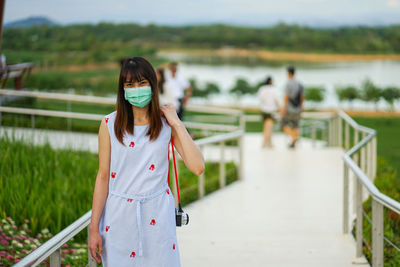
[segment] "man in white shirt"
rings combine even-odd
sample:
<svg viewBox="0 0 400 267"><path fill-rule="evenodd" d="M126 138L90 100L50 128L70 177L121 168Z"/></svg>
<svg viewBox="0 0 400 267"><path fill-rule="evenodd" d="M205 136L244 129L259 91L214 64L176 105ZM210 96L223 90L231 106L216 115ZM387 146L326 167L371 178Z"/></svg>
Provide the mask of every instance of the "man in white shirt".
<svg viewBox="0 0 400 267"><path fill-rule="evenodd" d="M184 107L185 107L191 95L192 91L191 85L190 85L189 81L177 73L177 63L175 62L171 62L170 65L170 70L171 74L167 78L168 85L171 89L174 94L175 97L179 103L179 107L177 110L178 117L182 120L184 111Z"/></svg>

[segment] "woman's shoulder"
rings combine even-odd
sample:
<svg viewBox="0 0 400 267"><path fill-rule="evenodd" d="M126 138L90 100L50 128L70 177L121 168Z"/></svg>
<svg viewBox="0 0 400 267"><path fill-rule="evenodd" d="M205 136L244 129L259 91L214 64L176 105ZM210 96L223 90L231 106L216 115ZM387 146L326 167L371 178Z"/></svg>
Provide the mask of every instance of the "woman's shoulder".
<svg viewBox="0 0 400 267"><path fill-rule="evenodd" d="M106 119L107 120L113 118L115 118L117 111L116 110L104 116Z"/></svg>
<svg viewBox="0 0 400 267"><path fill-rule="evenodd" d="M168 122L164 116L161 116L161 120L163 125L163 129L165 125L166 128L171 128Z"/></svg>

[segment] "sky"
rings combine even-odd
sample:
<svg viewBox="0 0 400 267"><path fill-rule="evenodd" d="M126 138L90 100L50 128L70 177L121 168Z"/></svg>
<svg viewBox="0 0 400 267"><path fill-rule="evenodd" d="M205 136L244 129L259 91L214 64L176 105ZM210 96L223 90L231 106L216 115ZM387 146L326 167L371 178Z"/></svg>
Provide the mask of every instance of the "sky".
<svg viewBox="0 0 400 267"><path fill-rule="evenodd" d="M121 0L6 0L4 19L4 23L35 16L45 16L60 24L97 23L102 22L125 23L132 22L142 24L185 25L221 23L248 26L267 26L282 22L321 27L352 25L377 25L400 24L400 0L168 0L143 1Z"/></svg>

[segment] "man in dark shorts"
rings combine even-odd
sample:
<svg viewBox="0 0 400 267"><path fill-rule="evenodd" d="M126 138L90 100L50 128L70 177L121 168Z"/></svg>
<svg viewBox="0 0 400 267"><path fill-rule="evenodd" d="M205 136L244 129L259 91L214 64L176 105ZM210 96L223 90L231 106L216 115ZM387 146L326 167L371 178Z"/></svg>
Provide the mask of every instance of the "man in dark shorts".
<svg viewBox="0 0 400 267"><path fill-rule="evenodd" d="M292 141L289 147L294 148L298 139L298 130L301 113L303 110L303 103L305 99L303 86L294 78L295 70L294 66L289 66L287 70L289 79L286 85L284 100L282 111L282 129L285 133L291 137Z"/></svg>

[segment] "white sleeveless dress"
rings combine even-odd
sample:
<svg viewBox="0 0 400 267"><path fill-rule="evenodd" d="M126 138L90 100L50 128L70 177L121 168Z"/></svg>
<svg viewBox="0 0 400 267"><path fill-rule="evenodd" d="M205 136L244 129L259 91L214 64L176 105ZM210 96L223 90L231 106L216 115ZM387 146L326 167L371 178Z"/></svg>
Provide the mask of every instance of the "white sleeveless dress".
<svg viewBox="0 0 400 267"><path fill-rule="evenodd" d="M116 116L116 111L105 116L110 137L111 145L110 173L109 182L109 192L99 224L99 229L103 242L103 252L102 261L104 267L123 267L134 266L165 267L175 267L180 266L180 260L176 234L175 209L175 200L167 183L168 171L168 152L171 133L171 129L164 118L162 118L163 127L156 141L150 141L146 133L149 125L139 126L134 126L134 135L125 133L123 146L117 139L114 132L114 124Z"/></svg>

